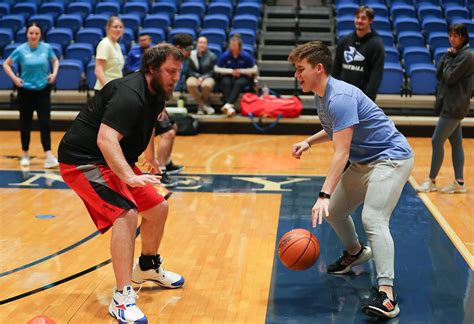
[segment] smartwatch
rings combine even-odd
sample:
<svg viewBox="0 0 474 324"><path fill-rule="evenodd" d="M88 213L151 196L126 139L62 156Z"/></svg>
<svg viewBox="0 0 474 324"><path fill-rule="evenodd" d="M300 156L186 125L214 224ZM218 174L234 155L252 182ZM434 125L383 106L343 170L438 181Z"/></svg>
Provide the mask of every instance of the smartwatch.
<svg viewBox="0 0 474 324"><path fill-rule="evenodd" d="M331 195L322 191L318 193L320 194L318 195L320 198L329 199L331 198Z"/></svg>

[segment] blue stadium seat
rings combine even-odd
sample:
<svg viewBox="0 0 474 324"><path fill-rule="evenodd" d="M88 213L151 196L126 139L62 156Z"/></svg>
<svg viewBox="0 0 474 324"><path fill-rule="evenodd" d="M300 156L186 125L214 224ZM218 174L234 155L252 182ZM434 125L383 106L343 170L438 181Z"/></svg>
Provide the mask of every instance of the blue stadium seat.
<svg viewBox="0 0 474 324"><path fill-rule="evenodd" d="M60 61L59 68L56 81L56 89L61 90L79 90L81 87L82 81L83 65L81 61L73 59L64 59Z"/></svg>
<svg viewBox="0 0 474 324"><path fill-rule="evenodd" d="M380 30L382 31L378 31L378 33L382 40L385 46L393 46L394 44L394 40L393 33L390 31Z"/></svg>
<svg viewBox="0 0 474 324"><path fill-rule="evenodd" d="M427 35L433 32L447 32L448 28L447 24L445 19L433 17L426 17L422 22L422 28L425 33Z"/></svg>
<svg viewBox="0 0 474 324"><path fill-rule="evenodd" d="M253 47L256 40L256 31L246 28L234 28L230 31L229 36L231 37L235 35L235 34L239 34L244 44L247 44L252 46Z"/></svg>
<svg viewBox="0 0 474 324"><path fill-rule="evenodd" d="M83 43L88 43L92 44L95 48L100 41L101 41L104 36L104 29L94 28L83 28L77 32L75 39L76 42Z"/></svg>
<svg viewBox="0 0 474 324"><path fill-rule="evenodd" d="M124 31L124 33L120 40L120 43L124 45L127 53L131 46L131 44L135 39L135 32L130 28L125 28Z"/></svg>
<svg viewBox="0 0 474 324"><path fill-rule="evenodd" d="M6 46L10 44L13 40L13 33L11 29L7 28L0 28L0 49L2 49Z"/></svg>
<svg viewBox="0 0 474 324"><path fill-rule="evenodd" d="M236 11L236 15L243 15L247 14L257 16L255 17L260 17L261 8L260 4L256 3L243 3L241 2L237 4Z"/></svg>
<svg viewBox="0 0 474 324"><path fill-rule="evenodd" d="M93 60L91 60L88 64L86 70L86 76L87 88L91 90L93 90L95 86L96 81L95 68L96 62Z"/></svg>
<svg viewBox="0 0 474 324"><path fill-rule="evenodd" d="M403 57L404 65L407 70L414 64L432 64L432 61L430 53L427 48L423 47L408 47L404 49L403 53Z"/></svg>
<svg viewBox="0 0 474 324"><path fill-rule="evenodd" d="M13 6L11 10L12 14L17 14L22 15L27 19L32 15L36 14L38 9L38 8L37 4L33 3L24 2L22 3L17 3Z"/></svg>
<svg viewBox="0 0 474 324"><path fill-rule="evenodd" d="M400 94L404 83L404 77L402 68L400 63L385 62L384 69L383 78L378 92L382 94Z"/></svg>
<svg viewBox="0 0 474 324"><path fill-rule="evenodd" d="M105 14L90 14L90 15L86 17L85 21L84 26L88 28L92 28L105 29L106 26L109 19L109 15Z"/></svg>
<svg viewBox="0 0 474 324"><path fill-rule="evenodd" d="M43 31L43 33L47 33L54 25L54 16L50 14L36 14L38 15L33 15L29 17L29 23L35 22L39 24L41 27Z"/></svg>
<svg viewBox="0 0 474 324"><path fill-rule="evenodd" d="M171 19L177 11L177 7L175 3L171 2L156 2L152 5L151 14L168 14L168 15Z"/></svg>
<svg viewBox="0 0 474 324"><path fill-rule="evenodd" d="M446 7L450 5L464 6L465 5L464 0L440 0L440 4L444 7Z"/></svg>
<svg viewBox="0 0 474 324"><path fill-rule="evenodd" d="M58 59L61 59L63 52L62 46L60 44L54 43L49 43L49 44L53 50L53 51Z"/></svg>
<svg viewBox="0 0 474 324"><path fill-rule="evenodd" d="M386 4L381 4L375 3L371 5L371 7L374 11L375 18L376 17L388 17L388 9Z"/></svg>
<svg viewBox="0 0 474 324"><path fill-rule="evenodd" d="M339 30L337 31L338 43L339 41L339 40L345 36L354 32L353 28L352 30Z"/></svg>
<svg viewBox="0 0 474 324"><path fill-rule="evenodd" d="M397 34L397 41L399 49L402 50L406 47L421 47L425 46L425 41L423 37L420 33L421 32L401 32Z"/></svg>
<svg viewBox="0 0 474 324"><path fill-rule="evenodd" d="M205 28L201 30L200 36L206 37L209 43L217 44L221 46L221 47L225 46L227 36L224 30L215 28Z"/></svg>
<svg viewBox="0 0 474 324"><path fill-rule="evenodd" d="M252 56L254 56L254 46L249 44L243 44L242 50L246 52Z"/></svg>
<svg viewBox="0 0 474 324"><path fill-rule="evenodd" d="M73 34L77 33L77 32L81 27L82 29L83 21L81 15L75 14L63 14L58 17L56 23L56 28L67 28L72 30Z"/></svg>
<svg viewBox="0 0 474 324"><path fill-rule="evenodd" d="M349 2L341 2L343 3L339 3L336 7L336 11L337 17L347 16L351 16L354 17L356 11L359 7L359 5L355 3Z"/></svg>
<svg viewBox="0 0 474 324"><path fill-rule="evenodd" d="M374 19L374 21L372 24L372 28L377 31L385 30L387 31L391 31L391 25L389 19L386 17L377 17L377 15ZM354 28L354 18L352 18L352 28Z"/></svg>
<svg viewBox="0 0 474 324"><path fill-rule="evenodd" d="M461 23L465 25L468 30L469 34L474 33L474 21L466 19L456 18L457 19L453 19L452 23L455 24L459 24Z"/></svg>
<svg viewBox="0 0 474 324"><path fill-rule="evenodd" d="M391 5L398 4L405 4L410 5L414 4L412 2L414 1L410 0L391 0L390 2L389 0L389 4L391 1ZM382 0L377 3L382 3L383 5L384 1Z"/></svg>
<svg viewBox="0 0 474 324"><path fill-rule="evenodd" d="M250 15L236 15L233 20L232 27L236 29L239 28L244 28L251 29L257 31L258 29L258 21L259 21L257 17Z"/></svg>
<svg viewBox="0 0 474 324"><path fill-rule="evenodd" d="M133 30L136 33L141 26L142 25L142 21L140 15L131 13L133 14L123 14L119 16L124 24L125 28L129 28Z"/></svg>
<svg viewBox="0 0 474 324"><path fill-rule="evenodd" d="M207 29L208 28L217 28L226 31L229 25L229 18L226 16L222 14L212 14L210 15L206 15L203 21L203 23L202 27Z"/></svg>
<svg viewBox="0 0 474 324"><path fill-rule="evenodd" d="M73 38L73 33L71 29L67 28L55 28L51 30L46 34L46 42L51 43L56 43L61 45L63 49L65 48L72 42Z"/></svg>
<svg viewBox="0 0 474 324"><path fill-rule="evenodd" d="M427 17L431 16L434 17L441 18L443 17L442 10L440 6L429 3L423 3L425 2L421 3L420 4L417 10L418 18L422 21Z"/></svg>
<svg viewBox="0 0 474 324"><path fill-rule="evenodd" d="M395 20L394 21L394 28L397 32L412 31L416 32L420 32L420 24L418 20L418 19L411 17L400 17Z"/></svg>
<svg viewBox="0 0 474 324"><path fill-rule="evenodd" d="M0 89L3 90L12 90L14 85L12 80L11 79L2 68L0 72ZM5 60L1 58L0 63L2 66ZM15 73L17 73L17 69L14 65L13 69Z"/></svg>
<svg viewBox="0 0 474 324"><path fill-rule="evenodd" d="M87 66L88 63L92 58L94 54L94 49L91 43L75 43L68 46L65 51L65 59L75 59L81 61L84 67Z"/></svg>
<svg viewBox="0 0 474 324"><path fill-rule="evenodd" d="M336 27L338 31L341 30L349 30L354 29L354 16L352 15L347 15L343 16L340 16L336 17ZM376 29L375 26L374 29Z"/></svg>
<svg viewBox="0 0 474 324"><path fill-rule="evenodd" d="M415 18L416 16L415 10L413 6L411 5L404 4L400 3L396 3L398 4L393 4L390 10L392 19L395 20L400 17L408 17Z"/></svg>
<svg viewBox="0 0 474 324"><path fill-rule="evenodd" d="M150 35L151 38L153 43L156 44L163 42L165 39L165 34L164 30L155 28L144 28L140 30L140 34L146 34Z"/></svg>
<svg viewBox="0 0 474 324"><path fill-rule="evenodd" d="M49 14L53 15L54 19L55 19L59 16L65 12L65 8L64 3L60 2L44 2L39 8L38 13L41 14Z"/></svg>
<svg viewBox="0 0 474 324"><path fill-rule="evenodd" d="M196 33L195 29L187 28L173 28L168 35L168 42L171 42L174 35L182 33L191 35L194 41L195 39L196 41Z"/></svg>
<svg viewBox="0 0 474 324"><path fill-rule="evenodd" d="M15 33L15 42L20 44L26 42L27 40L26 31L26 27L23 27Z"/></svg>
<svg viewBox="0 0 474 324"><path fill-rule="evenodd" d="M79 14L84 20L84 18L92 13L92 4L85 2L74 2L69 4L66 10L67 15L68 14Z"/></svg>
<svg viewBox="0 0 474 324"><path fill-rule="evenodd" d="M0 17L6 15L10 14L11 7L9 3L2 2L1 4L0 2Z"/></svg>
<svg viewBox="0 0 474 324"><path fill-rule="evenodd" d="M208 5L208 13L209 15L214 14L223 14L230 18L232 17L233 7L232 3L228 2L213 2Z"/></svg>
<svg viewBox="0 0 474 324"><path fill-rule="evenodd" d="M192 14L196 15L201 18L204 16L205 8L205 7L204 3L196 2L186 2L182 3L179 10L180 14Z"/></svg>
<svg viewBox="0 0 474 324"><path fill-rule="evenodd" d="M14 34L15 33L20 29L24 27L25 25L25 18L21 15L12 14L10 15L6 15L0 18L0 28L8 28L12 30Z"/></svg>
<svg viewBox="0 0 474 324"><path fill-rule="evenodd" d="M410 83L413 94L420 95L430 95L434 94L437 82L436 77L436 71L435 67L431 64L412 64L406 73L410 76Z"/></svg>
<svg viewBox="0 0 474 324"><path fill-rule="evenodd" d="M169 30L171 25L171 20L167 13L162 13L160 14L155 14L147 15L144 19L143 24L143 28L158 28L164 30Z"/></svg>
<svg viewBox="0 0 474 324"><path fill-rule="evenodd" d="M23 45L20 43L13 43L6 46L5 47L3 51L3 58L8 58L11 54L18 46Z"/></svg>
<svg viewBox="0 0 474 324"><path fill-rule="evenodd" d="M218 59L221 56L222 52L222 46L218 45L220 44L209 43L208 45L208 49L215 54Z"/></svg>
<svg viewBox="0 0 474 324"><path fill-rule="evenodd" d="M175 28L189 28L195 30L200 26L200 20L198 16L193 14L187 14L183 15L177 15L174 20L173 26L173 30Z"/></svg>
<svg viewBox="0 0 474 324"><path fill-rule="evenodd" d="M143 2L126 2L123 7L122 11L124 14L128 14L133 13L139 14L142 19L147 14L149 10L148 5L148 3Z"/></svg>
<svg viewBox="0 0 474 324"><path fill-rule="evenodd" d="M428 45L429 43L431 49L441 48L445 48L450 47L449 39L448 34L447 32L433 32L428 35Z"/></svg>
<svg viewBox="0 0 474 324"><path fill-rule="evenodd" d="M398 63L398 65L400 61L399 54L398 50L395 47L391 46L386 46L384 47L385 51L385 62Z"/></svg>
<svg viewBox="0 0 474 324"><path fill-rule="evenodd" d="M120 12L120 4L117 2L101 2L96 4L95 9L95 13L98 14L104 14L110 16L118 16Z"/></svg>
<svg viewBox="0 0 474 324"><path fill-rule="evenodd" d="M434 54L435 64L437 65L442 57L443 56L447 53L447 49L451 46L443 48L439 47L434 50Z"/></svg>
<svg viewBox="0 0 474 324"><path fill-rule="evenodd" d="M445 9L444 13L447 20L450 21L458 19L470 19L470 13L468 9L467 8L455 5L448 5Z"/></svg>

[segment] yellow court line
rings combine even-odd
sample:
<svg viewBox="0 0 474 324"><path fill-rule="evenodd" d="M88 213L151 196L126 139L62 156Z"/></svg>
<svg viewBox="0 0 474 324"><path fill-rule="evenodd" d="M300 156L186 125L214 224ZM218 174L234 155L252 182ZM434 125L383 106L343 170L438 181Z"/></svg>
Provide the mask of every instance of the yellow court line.
<svg viewBox="0 0 474 324"><path fill-rule="evenodd" d="M460 239L460 238L457 234L428 196L427 194L423 193L419 193L419 196L438 223L464 258L467 263L472 270L474 270L474 257L465 245L469 243L467 243ZM418 187L418 184L414 178L410 175L409 182L414 188Z"/></svg>

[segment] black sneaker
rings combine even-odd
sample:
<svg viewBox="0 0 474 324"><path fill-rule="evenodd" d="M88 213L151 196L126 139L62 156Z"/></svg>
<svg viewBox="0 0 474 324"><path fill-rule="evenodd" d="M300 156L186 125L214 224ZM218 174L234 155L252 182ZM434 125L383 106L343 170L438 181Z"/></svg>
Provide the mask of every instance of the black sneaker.
<svg viewBox="0 0 474 324"><path fill-rule="evenodd" d="M161 179L160 181L162 186L168 188L175 187L178 183L177 181L172 179L173 178L169 177L167 172L163 172L161 175Z"/></svg>
<svg viewBox="0 0 474 324"><path fill-rule="evenodd" d="M180 165L175 165L171 160L166 166L166 172L169 174L177 174L184 170L184 166Z"/></svg>
<svg viewBox="0 0 474 324"><path fill-rule="evenodd" d="M396 301L390 299L385 292L379 291L375 297L367 304L362 307L362 311L367 315L382 318L394 318L401 312Z"/></svg>
<svg viewBox="0 0 474 324"><path fill-rule="evenodd" d="M355 255L350 255L347 251L343 251L343 253L337 261L332 264L328 266L327 272L331 274L344 274L350 271L351 267L357 265L361 264L368 261L372 257L372 253L371 248L367 246L363 246L361 250Z"/></svg>

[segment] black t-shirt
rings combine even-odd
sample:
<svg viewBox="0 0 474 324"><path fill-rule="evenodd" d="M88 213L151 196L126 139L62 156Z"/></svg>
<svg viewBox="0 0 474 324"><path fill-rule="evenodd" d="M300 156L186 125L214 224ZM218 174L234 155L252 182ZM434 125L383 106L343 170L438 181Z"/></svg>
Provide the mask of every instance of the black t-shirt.
<svg viewBox="0 0 474 324"><path fill-rule="evenodd" d="M119 142L126 160L132 166L148 145L158 115L164 108L165 102L163 93L153 94L149 92L145 77L141 72L136 72L125 77L111 81L88 102L87 106L82 109L61 141L58 152L59 162L76 165L87 164L107 164L97 144L97 138L100 125L103 123L119 132L124 137Z"/></svg>

